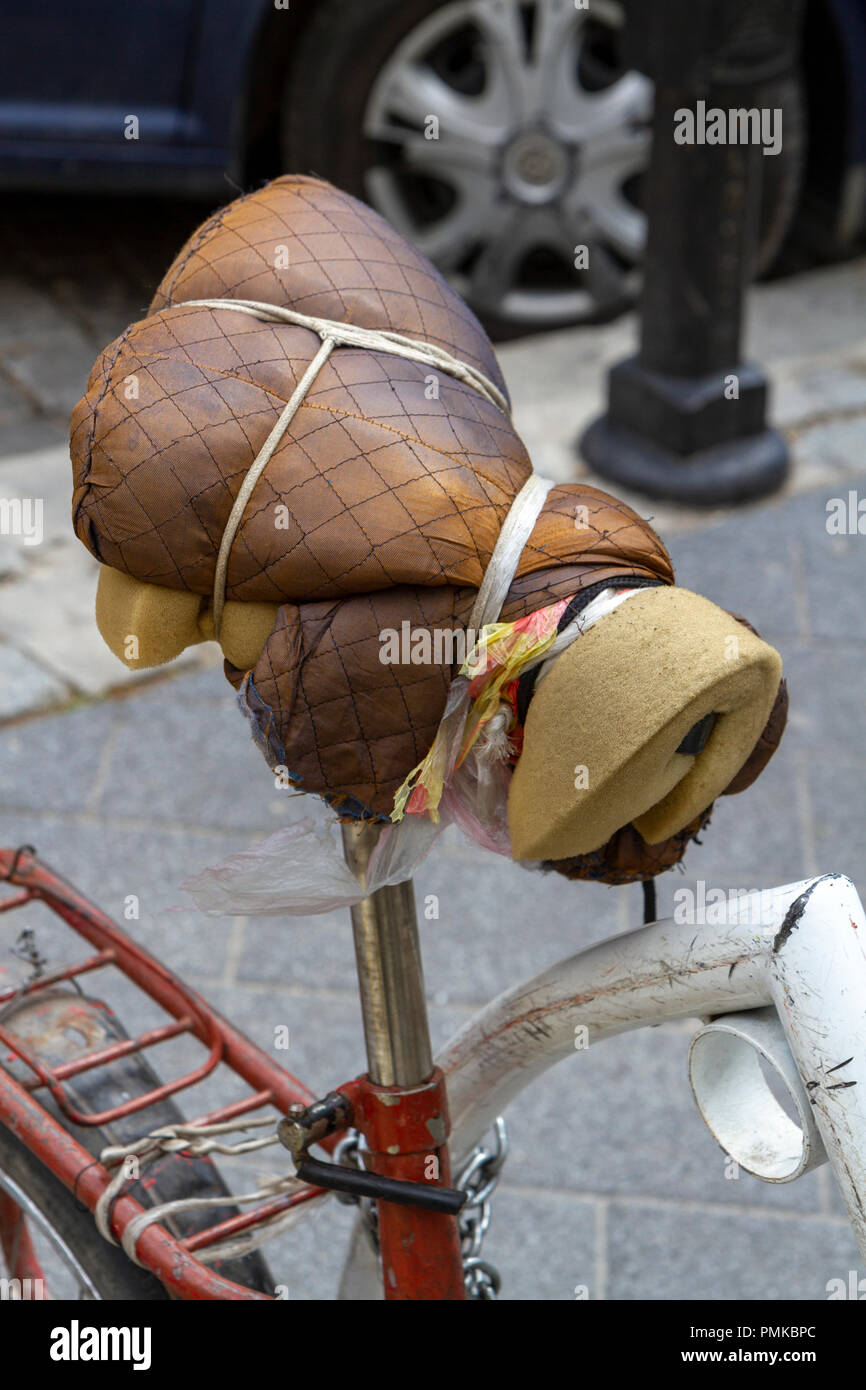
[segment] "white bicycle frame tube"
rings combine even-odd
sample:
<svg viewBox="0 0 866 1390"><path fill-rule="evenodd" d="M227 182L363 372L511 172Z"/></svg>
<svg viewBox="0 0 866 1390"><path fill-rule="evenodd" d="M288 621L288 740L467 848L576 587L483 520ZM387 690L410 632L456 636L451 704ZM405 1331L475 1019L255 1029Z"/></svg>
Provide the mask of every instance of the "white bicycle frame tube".
<svg viewBox="0 0 866 1390"><path fill-rule="evenodd" d="M866 915L852 882L842 875L826 875L772 889L736 896L713 909L713 923L680 922L669 918L606 940L555 965L532 980L502 994L465 1025L436 1059L446 1074L452 1123L451 1149L456 1168L506 1106L531 1081L555 1063L576 1053L576 1029L590 1046L609 1036L674 1019L709 1017L775 1005L864 1258L866 1254ZM363 1272L364 1243L356 1240L350 1253L341 1297L371 1297L370 1285Z"/></svg>
<svg viewBox="0 0 866 1390"><path fill-rule="evenodd" d="M853 883L841 875L829 875L734 898L715 910L721 921L711 925L663 920L605 941L558 964L529 982L500 996L463 1028L436 1060L446 1073L452 1121L451 1147L457 1162L477 1143L498 1113L536 1076L575 1050L575 1029L585 1029L589 1046L615 1034L673 1019L719 1015L775 1004L802 1080L812 1102L816 1121L862 1251L866 1257L866 917Z"/></svg>

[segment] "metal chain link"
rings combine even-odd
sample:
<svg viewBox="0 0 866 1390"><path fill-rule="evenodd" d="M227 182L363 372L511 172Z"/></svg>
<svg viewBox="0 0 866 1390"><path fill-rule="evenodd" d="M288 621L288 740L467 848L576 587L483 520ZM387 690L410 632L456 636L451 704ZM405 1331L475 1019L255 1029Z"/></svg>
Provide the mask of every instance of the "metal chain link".
<svg viewBox="0 0 866 1390"><path fill-rule="evenodd" d="M453 1186L469 1193L469 1198L458 1216L458 1228L461 1248L466 1296L469 1300L495 1300L501 1287L501 1277L497 1269L481 1255L482 1244L491 1220L491 1197L499 1181L502 1169L509 1152L509 1143L504 1119L498 1116L494 1125L494 1142L491 1150L479 1145L471 1154ZM337 1200L350 1205L359 1205L368 1235L377 1253L379 1248L376 1200L337 1193ZM333 1158L334 1163L360 1167L359 1136L353 1130L334 1147Z"/></svg>
<svg viewBox="0 0 866 1390"><path fill-rule="evenodd" d="M466 1295L468 1299L493 1300L497 1297L501 1286L501 1277L496 1267L481 1257L481 1247L491 1221L491 1197L498 1184L509 1149L506 1127L503 1117L497 1117L494 1126L494 1145L491 1150L479 1145L473 1152L455 1184L458 1189L469 1192L470 1196L458 1217Z"/></svg>

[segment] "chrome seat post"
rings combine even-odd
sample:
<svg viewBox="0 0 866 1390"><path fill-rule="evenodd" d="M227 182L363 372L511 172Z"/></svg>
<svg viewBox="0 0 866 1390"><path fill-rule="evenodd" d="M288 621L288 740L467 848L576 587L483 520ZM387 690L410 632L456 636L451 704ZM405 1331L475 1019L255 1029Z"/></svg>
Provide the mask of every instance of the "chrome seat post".
<svg viewBox="0 0 866 1390"><path fill-rule="evenodd" d="M356 959L370 1080L382 1086L412 1086L427 1080L434 1072L412 880L380 889L351 908ZM382 828L378 823L368 821L342 825L345 858L348 866L362 878Z"/></svg>

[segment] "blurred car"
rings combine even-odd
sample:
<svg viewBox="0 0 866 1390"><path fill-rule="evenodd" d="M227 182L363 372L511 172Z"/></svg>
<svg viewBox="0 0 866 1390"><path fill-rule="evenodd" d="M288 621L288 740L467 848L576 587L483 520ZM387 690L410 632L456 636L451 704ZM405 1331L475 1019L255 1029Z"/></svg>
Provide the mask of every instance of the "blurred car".
<svg viewBox="0 0 866 1390"><path fill-rule="evenodd" d="M106 0L5 0L0 61L0 186L193 194L219 198L285 170L315 172L364 197L429 254L493 329L505 333L610 317L635 297L645 234L642 185L650 146L651 82L621 63L624 9L618 0L595 0L584 10L567 0L154 0L133 6ZM777 96L785 110L783 153L764 162L761 267L787 257L842 255L858 242L866 219L866 0L808 0L802 74ZM586 265L575 266L574 247L588 246Z"/></svg>

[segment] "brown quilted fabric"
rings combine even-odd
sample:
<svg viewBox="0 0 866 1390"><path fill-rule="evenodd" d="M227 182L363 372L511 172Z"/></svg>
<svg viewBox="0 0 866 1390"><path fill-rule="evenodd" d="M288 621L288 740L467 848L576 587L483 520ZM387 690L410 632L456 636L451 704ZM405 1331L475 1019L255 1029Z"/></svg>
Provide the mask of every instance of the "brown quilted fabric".
<svg viewBox="0 0 866 1390"><path fill-rule="evenodd" d="M399 583L479 583L484 562L516 490L531 469L523 447L504 415L469 387L442 379L437 400L426 400L425 368L392 355L341 347L323 368L259 484L234 543L228 579L228 598L274 601L284 597L333 597ZM216 551L234 497L256 454L319 347L318 336L306 329L266 324L235 312L177 306L135 324L99 360L87 395L73 418L72 451L81 468L74 501L76 529L83 540L95 534L100 559L141 579L208 594L212 588ZM544 528L525 563L535 568L556 556L558 529ZM277 527L276 506L284 503L292 519L288 530ZM137 381L138 399L126 400L124 382ZM189 524L194 524L198 543L190 546Z"/></svg>
<svg viewBox="0 0 866 1390"><path fill-rule="evenodd" d="M368 328L387 329L437 345L483 371L504 393L506 388L488 338L472 312L448 286L429 261L369 207L323 181L299 176L285 176L227 205L202 224L171 265L153 298L151 312L192 299L219 297L246 298L287 306L300 312Z"/></svg>
<svg viewBox="0 0 866 1390"><path fill-rule="evenodd" d="M350 814L388 815L396 789L429 748L442 713L452 670L445 665L383 665L379 634L386 628L458 629L464 625L509 505L532 469L523 446L505 415L469 387L419 364L375 351L340 346L332 354L259 480L231 550L226 597L281 603L274 630L252 673L225 668L270 765L287 767L297 786L322 794ZM473 315L428 262L369 208L319 180L285 177L231 204L203 225L171 266L145 319L130 326L97 360L71 424L76 534L102 562L150 583L210 596L219 543L235 496L252 462L320 344L312 331L187 303L196 298L248 298L429 341L477 367L504 391L492 347ZM625 505L594 488L574 483L553 488L527 544L502 614L508 620L611 577L674 582L669 556L650 526Z"/></svg>
<svg viewBox="0 0 866 1390"><path fill-rule="evenodd" d="M750 756L737 775L725 790L725 795L736 794L746 789L756 780L775 752L786 726L789 701L786 681L782 680L773 706L762 734ZM761 636L747 619L737 614L730 614L757 636Z"/></svg>
<svg viewBox="0 0 866 1390"><path fill-rule="evenodd" d="M672 867L681 860L690 842L697 841L699 833L709 824L713 809L713 804L676 835L655 845L648 845L633 824L629 824L616 832L601 850L559 861L550 861L543 867L555 870L569 879L597 880L620 885L652 878Z"/></svg>
<svg viewBox="0 0 866 1390"><path fill-rule="evenodd" d="M323 368L259 484L233 544L226 597L247 601L335 597L401 584L478 586L509 506L531 470L523 445L502 412L464 384L442 377L437 400L425 398L427 368L391 355L341 347ZM212 592L216 552L236 492L263 442L320 345L310 330L266 323L226 310L177 306L131 326L99 359L73 418L71 447L78 478L73 503L76 532L103 562L145 581L208 595ZM657 538L631 510L598 491L559 487L551 493L519 565L519 576L574 558L575 505L587 505L589 524L582 552L640 563L661 551ZM277 507L288 508L290 527L279 529ZM128 382L135 381L137 396L127 399Z"/></svg>

